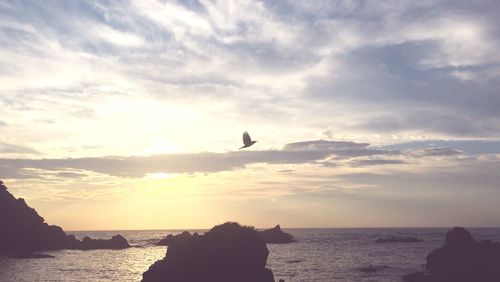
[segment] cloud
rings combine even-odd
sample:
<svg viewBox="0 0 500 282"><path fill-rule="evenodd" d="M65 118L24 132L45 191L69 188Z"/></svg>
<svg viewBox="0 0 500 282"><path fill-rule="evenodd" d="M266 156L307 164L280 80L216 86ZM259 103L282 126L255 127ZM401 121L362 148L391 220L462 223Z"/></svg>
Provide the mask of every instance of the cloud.
<svg viewBox="0 0 500 282"><path fill-rule="evenodd" d="M426 140L424 141L418 141L401 143L382 146L377 148L391 150L404 150L415 151L430 150L425 154L434 153L438 153L440 152L446 155L453 155L461 153L472 155L489 154L500 154L500 141L496 140Z"/></svg>
<svg viewBox="0 0 500 282"><path fill-rule="evenodd" d="M462 154L462 152L458 150L447 148L441 148L437 147L435 148L430 148L418 149L410 150L410 154L418 156L433 156L431 157L440 156L454 156Z"/></svg>
<svg viewBox="0 0 500 282"><path fill-rule="evenodd" d="M40 152L30 148L18 145L2 142L0 140L0 154L32 154L30 155L36 154L40 154Z"/></svg>
<svg viewBox="0 0 500 282"><path fill-rule="evenodd" d="M499 141L482 141L478 140L456 141L443 141L435 140L395 144L382 146L372 146L368 143L361 143L350 141L311 140L286 144L281 150L233 151L223 153L205 152L193 153L158 154L146 156L118 156L50 159L0 159L0 171L5 179L14 178L38 178L46 176L70 178L76 178L87 177L89 173L97 173L111 176L139 178L156 173L173 174L212 173L242 169L254 164L281 165L296 165L307 164L324 167L360 167L411 164L421 159L438 157L453 160L457 157L461 157L462 162L468 156L494 156L499 153ZM294 169L280 169L279 172L290 172Z"/></svg>
<svg viewBox="0 0 500 282"><path fill-rule="evenodd" d="M377 165L383 165L398 164L398 165L407 163L407 162L403 160L393 159L362 159L360 160L354 160L349 164L354 167L372 166Z"/></svg>
<svg viewBox="0 0 500 282"><path fill-rule="evenodd" d="M223 153L211 153L207 152L199 153L167 154L147 156L104 157L59 159L0 159L0 172L8 171L11 176L21 175L25 177L30 172L36 175L38 170L60 172L59 176L79 176L72 173L68 174L67 170L78 170L123 177L143 177L148 174L155 173L211 173L244 168L249 165L262 163L269 164L296 164L315 163L330 157L336 160L340 160L363 156L398 155L399 151L389 150L371 149L367 148L368 144L363 143L316 140L288 144L281 150L253 151L243 151Z"/></svg>
<svg viewBox="0 0 500 282"><path fill-rule="evenodd" d="M319 138L314 134L331 127L350 140L366 140L373 143L393 135L403 140L410 140L416 136L435 139L488 138L497 136L500 131L499 69L500 23L497 16L500 7L495 1L476 3L446 1L386 3L308 1L253 2L195 1L67 2L50 2L43 5L32 1L7 1L0 8L0 89L2 93L0 115L8 117L27 130L35 119L54 120L52 125L42 125L40 135L63 136L70 147L79 147L81 142L76 136L94 136L94 142L103 145L113 154L137 153L137 140L127 140L125 132L106 134L131 123L128 102L147 114L140 124L150 124L167 118L164 114L184 107L190 109L190 118L175 118L180 127L198 132L217 124L224 143L215 151L232 142L234 120L240 121L238 126L257 124L282 139L274 138L271 148L286 141ZM154 139L163 128L133 125L134 134ZM57 139L46 142L49 152L58 152ZM20 140L18 131L8 126L9 140ZM213 149L189 144L188 148L197 151ZM122 140L121 146L113 146L115 136ZM36 137L27 138L25 146ZM163 105L154 109L150 104ZM195 140L191 134L185 140ZM46 157L61 157L54 153Z"/></svg>

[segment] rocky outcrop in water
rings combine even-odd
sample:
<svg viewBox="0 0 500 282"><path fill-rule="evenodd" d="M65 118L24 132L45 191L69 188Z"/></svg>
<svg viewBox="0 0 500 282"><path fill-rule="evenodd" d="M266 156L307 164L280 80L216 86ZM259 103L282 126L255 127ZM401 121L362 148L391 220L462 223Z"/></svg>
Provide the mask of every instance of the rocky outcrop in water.
<svg viewBox="0 0 500 282"><path fill-rule="evenodd" d="M357 269L360 271L366 273L374 273L379 271L382 270L390 268L389 266L385 265L376 266L374 265L370 265L367 267L361 267Z"/></svg>
<svg viewBox="0 0 500 282"><path fill-rule="evenodd" d="M36 253L16 253L9 256L8 256L9 258L20 259L24 259L41 258L54 258L54 256L46 254Z"/></svg>
<svg viewBox="0 0 500 282"><path fill-rule="evenodd" d="M446 234L445 244L439 248L430 253L427 257L426 267L427 273L419 272L407 275L403 277L404 281L413 282L421 282L425 281L440 282L464 282L468 281L489 282L500 281L500 243L489 241L491 240L479 241L475 241L469 232L465 229L461 227L455 227Z"/></svg>
<svg viewBox="0 0 500 282"><path fill-rule="evenodd" d="M170 246L174 244L177 244L185 242L193 236L198 236L197 232L192 235L187 231L185 231L183 232L175 235L171 234L168 235L163 239L158 242L157 245L164 246Z"/></svg>
<svg viewBox="0 0 500 282"><path fill-rule="evenodd" d="M77 240L74 235L67 235L60 226L48 225L45 221L33 208L29 207L23 199L17 199L7 191L7 187L0 180L0 253L11 253L15 256L26 256L26 254L32 254L36 251L47 250L70 249L86 249L88 245L96 248L113 249L118 246L125 247L124 240L128 247L130 247L124 238L120 236L109 240L92 240L97 242L88 241L86 242Z"/></svg>
<svg viewBox="0 0 500 282"><path fill-rule="evenodd" d="M265 243L256 231L251 227L241 226L237 223L228 223L216 226L203 235L192 236L181 242L175 243L169 246L165 258L153 264L143 275L143 281L147 282L156 281L170 282L168 281L196 282L200 281L209 282L274 282L273 272L265 267L268 255L268 250Z"/></svg>
<svg viewBox="0 0 500 282"><path fill-rule="evenodd" d="M390 237L378 239L374 242L379 243L408 243L423 242L423 239L421 238L406 236L388 236Z"/></svg>
<svg viewBox="0 0 500 282"><path fill-rule="evenodd" d="M282 231L280 225L276 225L275 227L267 230L261 231L258 232L260 236L264 241L266 243L276 243L278 244L295 242L295 241L294 237L290 234Z"/></svg>
<svg viewBox="0 0 500 282"><path fill-rule="evenodd" d="M110 239L92 239L88 237L84 237L80 244L79 249L83 250L104 249L123 249L131 247L123 236L119 235L115 235L117 236L114 236Z"/></svg>

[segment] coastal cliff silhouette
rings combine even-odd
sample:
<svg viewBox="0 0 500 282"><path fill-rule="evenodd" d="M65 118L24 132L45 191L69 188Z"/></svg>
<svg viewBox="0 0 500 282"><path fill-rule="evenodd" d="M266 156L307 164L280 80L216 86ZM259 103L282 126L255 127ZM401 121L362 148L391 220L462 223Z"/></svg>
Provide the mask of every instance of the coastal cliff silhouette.
<svg viewBox="0 0 500 282"><path fill-rule="evenodd" d="M119 235L115 236L108 240L96 240L86 237L81 241L75 238L75 236L66 234L61 227L47 224L43 218L32 208L27 205L24 199L17 199L7 191L7 187L0 180L0 253L13 254L12 257L19 258L34 257L43 257L33 252L47 250L74 249L84 250L97 249L120 249L130 247L126 239Z"/></svg>

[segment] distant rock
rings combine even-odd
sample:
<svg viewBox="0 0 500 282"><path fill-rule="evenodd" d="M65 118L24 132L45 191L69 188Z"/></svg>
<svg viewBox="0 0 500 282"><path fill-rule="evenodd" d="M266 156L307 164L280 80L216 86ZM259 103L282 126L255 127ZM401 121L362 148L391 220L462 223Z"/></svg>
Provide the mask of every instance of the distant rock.
<svg viewBox="0 0 500 282"><path fill-rule="evenodd" d="M269 251L264 242L257 232L251 227L241 226L237 223L227 223L216 226L203 235L191 236L181 243L175 243L169 246L165 258L153 264L143 275L143 282L159 281L166 282L176 281L189 282L196 282L200 281L209 282L274 282L273 272L265 267Z"/></svg>
<svg viewBox="0 0 500 282"><path fill-rule="evenodd" d="M167 237L163 239L158 242L157 245L166 246L170 246L174 244L177 244L185 242L193 236L198 236L197 232L192 235L187 231L185 231L181 233L176 235L170 234L166 236Z"/></svg>
<svg viewBox="0 0 500 282"><path fill-rule="evenodd" d="M24 252L25 253L18 253L12 254L8 256L9 258L20 259L25 259L42 258L54 258L54 256L46 254L37 253L33 253L29 252L28 253Z"/></svg>
<svg viewBox="0 0 500 282"><path fill-rule="evenodd" d="M385 265L377 266L371 265L367 267L362 267L357 269L360 271L366 273L372 273L377 272L384 269L390 268L389 266Z"/></svg>
<svg viewBox="0 0 500 282"><path fill-rule="evenodd" d="M500 281L500 243L494 242L488 240L475 242L469 231L461 227L455 227L446 234L446 240L444 245L430 253L427 257L426 267L427 273L414 273L403 277L404 281L413 282L433 281L448 282L463 282L470 281L493 282Z"/></svg>
<svg viewBox="0 0 500 282"><path fill-rule="evenodd" d="M276 243L278 244L295 242L295 241L294 237L290 234L285 232L281 229L280 225L276 225L275 227L267 230L261 231L258 232L260 236L264 241L266 243Z"/></svg>
<svg viewBox="0 0 500 282"><path fill-rule="evenodd" d="M128 243L126 239L120 235L117 235L112 237L112 238L108 240L104 239L92 239L86 236L81 242L80 247L79 249L83 250L106 249L123 249L131 247Z"/></svg>
<svg viewBox="0 0 500 282"><path fill-rule="evenodd" d="M73 249L82 249L88 245L76 239L75 236L66 234L61 227L53 225L48 225L44 220L33 208L29 207L23 199L17 199L7 191L7 187L0 180L0 253L21 254L32 254L37 251L46 250ZM105 248L120 246L125 246L124 242L130 247L124 238L120 236L106 243L100 242L93 245Z"/></svg>
<svg viewBox="0 0 500 282"><path fill-rule="evenodd" d="M421 238L406 236L388 236L390 237L378 239L374 242L379 243L410 243L421 242L424 240Z"/></svg>
<svg viewBox="0 0 500 282"><path fill-rule="evenodd" d="M285 262L290 263L300 263L304 261L305 260L299 259L291 259L293 260L288 260Z"/></svg>

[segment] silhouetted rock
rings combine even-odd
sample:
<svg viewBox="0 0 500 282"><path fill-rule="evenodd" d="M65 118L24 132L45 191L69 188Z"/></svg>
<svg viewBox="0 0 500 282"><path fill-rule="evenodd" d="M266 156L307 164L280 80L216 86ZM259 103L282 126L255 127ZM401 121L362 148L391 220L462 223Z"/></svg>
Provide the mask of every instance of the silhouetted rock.
<svg viewBox="0 0 500 282"><path fill-rule="evenodd" d="M75 238L75 236L66 234L61 227L53 225L48 225L44 220L34 209L29 207L23 199L17 199L7 191L7 186L6 188L0 180L0 253L23 254L32 254L36 251L45 250L72 249L82 249L83 243ZM122 236L109 240L109 243L96 243L104 248L120 246L124 246L123 239L128 247L126 240Z"/></svg>
<svg viewBox="0 0 500 282"><path fill-rule="evenodd" d="M268 254L268 250L264 242L254 228L241 226L236 223L227 223L216 226L203 235L191 236L181 243L175 243L169 246L165 258L153 264L143 275L143 281L148 282L155 281L196 282L200 281L209 282L274 282L273 272L265 267Z"/></svg>
<svg viewBox="0 0 500 282"><path fill-rule="evenodd" d="M34 251L41 250L62 249L77 242L74 237L67 236L61 228L57 226L50 226L44 222L44 219L38 215L36 211L28 206L23 199L16 199L9 193L4 185L0 183L0 252L9 253L30 253Z"/></svg>
<svg viewBox="0 0 500 282"><path fill-rule="evenodd" d="M192 235L187 231L185 231L180 234L175 235L171 234L167 235L166 238L163 239L159 241L157 245L168 246L170 246L174 244L177 244L185 242L193 236L197 236L198 234L196 233Z"/></svg>
<svg viewBox="0 0 500 282"><path fill-rule="evenodd" d="M371 266L358 268L359 271L366 273L372 273L376 272L380 270L389 268L390 267L385 265L377 266L369 265Z"/></svg>
<svg viewBox="0 0 500 282"><path fill-rule="evenodd" d="M417 272L413 273L405 275L402 277L403 281L408 282L430 282L432 281L429 275L423 272Z"/></svg>
<svg viewBox="0 0 500 282"><path fill-rule="evenodd" d="M374 242L379 243L408 243L421 242L424 240L421 238L414 237L404 236L406 237L400 236L388 236L390 237L378 239Z"/></svg>
<svg viewBox="0 0 500 282"><path fill-rule="evenodd" d="M9 258L20 259L25 259L42 258L54 258L54 256L46 254L37 253L25 252L21 252L23 253L18 253L12 254L8 256Z"/></svg>
<svg viewBox="0 0 500 282"><path fill-rule="evenodd" d="M105 240L107 239L92 239L86 236L83 239L80 246L80 249L84 250L103 249L122 249L131 247L128 243L126 239L120 235L115 235L117 236L113 236L111 239Z"/></svg>
<svg viewBox="0 0 500 282"><path fill-rule="evenodd" d="M423 281L457 282L474 281L489 282L500 281L500 243L492 242L488 240L476 242L468 231L461 227L455 227L446 234L446 240L444 245L430 253L427 257L426 269L428 274L413 274L405 276L406 281L414 281L418 282Z"/></svg>
<svg viewBox="0 0 500 282"><path fill-rule="evenodd" d="M266 243L279 243L277 244L295 242L295 241L294 237L290 234L286 233L281 230L280 225L276 225L275 227L267 230L261 231L258 232L261 237L264 241Z"/></svg>

